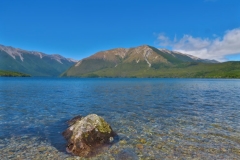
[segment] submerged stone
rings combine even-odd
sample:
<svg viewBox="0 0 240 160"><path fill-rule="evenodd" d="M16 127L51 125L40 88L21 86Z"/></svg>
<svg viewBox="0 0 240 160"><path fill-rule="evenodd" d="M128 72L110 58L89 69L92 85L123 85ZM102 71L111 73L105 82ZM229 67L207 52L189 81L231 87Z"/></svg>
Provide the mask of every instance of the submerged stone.
<svg viewBox="0 0 240 160"><path fill-rule="evenodd" d="M138 160L138 156L136 154L132 149L128 148L121 150L117 155L115 158L117 160Z"/></svg>
<svg viewBox="0 0 240 160"><path fill-rule="evenodd" d="M89 157L94 155L100 152L102 148L108 144L112 143L114 138L116 135L109 124L101 117L95 114L90 114L89 116L83 117L80 116L76 117L69 121L69 128L64 131L63 135L67 141L67 149L66 147L67 152L71 153L74 155L84 157Z"/></svg>

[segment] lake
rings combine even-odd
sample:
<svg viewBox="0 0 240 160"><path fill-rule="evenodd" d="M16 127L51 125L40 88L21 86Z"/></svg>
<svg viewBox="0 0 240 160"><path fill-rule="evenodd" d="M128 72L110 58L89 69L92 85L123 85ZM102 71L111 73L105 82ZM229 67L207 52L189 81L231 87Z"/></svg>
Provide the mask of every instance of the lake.
<svg viewBox="0 0 240 160"><path fill-rule="evenodd" d="M77 158L65 152L65 141L61 134L67 127L66 121L78 115L84 116L94 113L103 117L112 127L115 132L119 135L119 139L103 153L91 158L94 159L194 159L240 159L240 79L107 79L101 78L97 79L71 78L0 78L0 159L58 159Z"/></svg>

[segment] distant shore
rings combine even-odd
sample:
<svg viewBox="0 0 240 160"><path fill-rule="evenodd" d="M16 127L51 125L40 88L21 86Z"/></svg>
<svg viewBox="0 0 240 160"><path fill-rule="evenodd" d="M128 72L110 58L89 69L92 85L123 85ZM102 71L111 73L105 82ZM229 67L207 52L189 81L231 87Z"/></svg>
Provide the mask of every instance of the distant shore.
<svg viewBox="0 0 240 160"><path fill-rule="evenodd" d="M32 77L28 74L18 72L10 71L6 71L0 70L0 77Z"/></svg>

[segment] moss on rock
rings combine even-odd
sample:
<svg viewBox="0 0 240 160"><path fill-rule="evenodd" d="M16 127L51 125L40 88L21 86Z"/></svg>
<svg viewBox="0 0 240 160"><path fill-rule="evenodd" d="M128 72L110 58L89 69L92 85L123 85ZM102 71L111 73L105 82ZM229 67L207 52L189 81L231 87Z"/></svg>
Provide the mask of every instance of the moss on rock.
<svg viewBox="0 0 240 160"><path fill-rule="evenodd" d="M84 157L88 157L95 154L99 151L100 151L101 146L103 146L107 144L109 144L113 141L113 137L116 136L111 127L103 118L95 114L90 114L89 116L83 117L73 118L73 122L72 120L70 124L71 124L69 128L63 132L63 136L65 137L68 143L66 148L68 152L72 153L72 154Z"/></svg>

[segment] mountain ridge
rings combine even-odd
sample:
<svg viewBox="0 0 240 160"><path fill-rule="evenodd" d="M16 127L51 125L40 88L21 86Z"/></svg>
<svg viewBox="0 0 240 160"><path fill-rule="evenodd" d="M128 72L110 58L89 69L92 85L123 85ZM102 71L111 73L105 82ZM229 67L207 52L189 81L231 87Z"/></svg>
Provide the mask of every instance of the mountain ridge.
<svg viewBox="0 0 240 160"><path fill-rule="evenodd" d="M4 51L9 54L12 58L16 59L16 56L20 57L21 60L24 61L24 58L22 56L23 53L36 55L40 57L41 59L46 56L46 57L50 57L50 58L54 59L60 63L62 62L59 60L63 59L68 60L70 62L74 62L74 63L78 61L71 58L66 58L58 54L46 54L42 52L34 51L28 51L23 49L17 48L15 48L11 46L5 46L0 44L0 50Z"/></svg>
<svg viewBox="0 0 240 160"><path fill-rule="evenodd" d="M143 56L138 58L140 59L135 59L136 63L137 62L144 59L150 66L148 59L148 58L153 50L151 49L155 47L153 47L146 45L142 45L138 47L126 48L117 48L104 51L100 51L88 57L81 60L76 63L76 66L79 66L82 60L95 59L102 59L110 61L114 60L116 61L117 59L118 58L113 56L120 56L123 60L127 56L133 52L135 52L131 50L135 50L136 52L137 53L133 53L136 57L141 51L142 50L146 52L141 55ZM203 59L187 54L181 53L181 52L166 50L168 49L158 49L160 51L171 55L175 57L177 55L179 55L187 57L193 61L205 62L212 63L218 63L218 61L214 60ZM164 61L166 62L163 57L156 57L156 54L155 57L151 57L151 60L156 61ZM125 61L131 62L133 59L133 57L132 57L129 59ZM158 48L154 48L156 49Z"/></svg>
<svg viewBox="0 0 240 160"><path fill-rule="evenodd" d="M32 76L59 76L62 72L66 71L69 67L76 63L77 61L70 58L66 58L58 54L51 54L51 55L36 51L29 51L9 46L5 46L0 44L0 69L2 70L6 70L24 73L28 74Z"/></svg>
<svg viewBox="0 0 240 160"><path fill-rule="evenodd" d="M203 59L189 55L174 51L163 49L158 49L154 47L147 45L143 45L138 47L126 48L119 48L102 51L96 53L92 55L77 62L74 66L70 67L67 71L62 74L62 76L79 77L99 76L102 77L128 77L134 76L137 74L143 73L147 70L157 70L165 68L180 67L182 66L195 65L199 63L204 63L208 64L215 63L219 63L214 60Z"/></svg>

